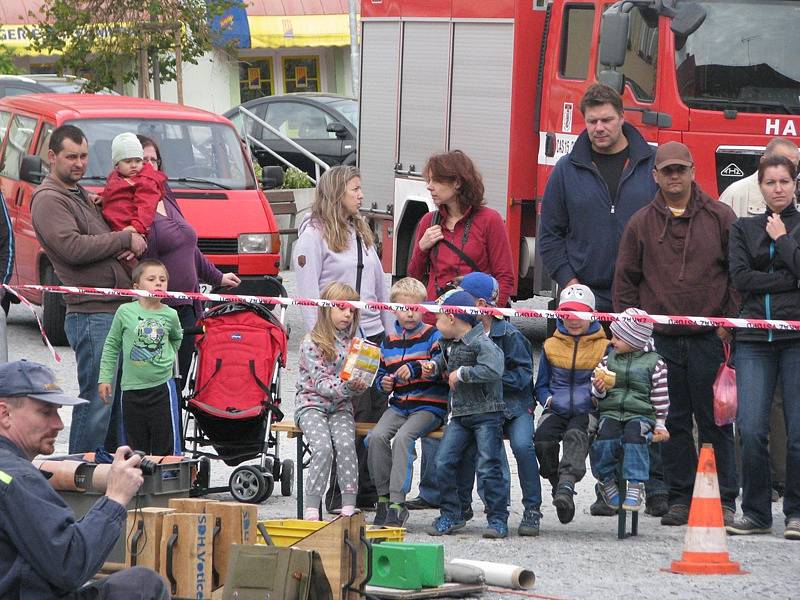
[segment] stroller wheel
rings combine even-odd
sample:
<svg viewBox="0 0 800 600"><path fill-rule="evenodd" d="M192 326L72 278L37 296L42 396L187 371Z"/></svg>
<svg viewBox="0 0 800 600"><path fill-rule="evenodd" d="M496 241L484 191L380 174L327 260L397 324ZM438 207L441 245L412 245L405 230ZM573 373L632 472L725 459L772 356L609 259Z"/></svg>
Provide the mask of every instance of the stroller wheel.
<svg viewBox="0 0 800 600"><path fill-rule="evenodd" d="M274 483L271 477L265 477L258 466L252 465L244 465L246 466L237 467L231 475L229 482L230 491L236 501L248 503L259 503L268 498L272 491Z"/></svg>
<svg viewBox="0 0 800 600"><path fill-rule="evenodd" d="M281 473L280 477L281 491L282 496L290 496L292 495L294 480L294 465L293 461L289 459L284 459L281 464Z"/></svg>

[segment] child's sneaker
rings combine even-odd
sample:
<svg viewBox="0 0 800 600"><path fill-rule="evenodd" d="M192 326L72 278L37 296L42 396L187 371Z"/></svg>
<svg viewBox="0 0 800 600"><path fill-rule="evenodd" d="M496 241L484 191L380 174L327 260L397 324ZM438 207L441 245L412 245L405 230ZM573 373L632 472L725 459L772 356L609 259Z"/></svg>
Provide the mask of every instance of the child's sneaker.
<svg viewBox="0 0 800 600"><path fill-rule="evenodd" d="M506 524L497 522L499 523L490 523L484 531L482 535L483 538L492 539L502 539L508 537L508 528Z"/></svg>
<svg viewBox="0 0 800 600"><path fill-rule="evenodd" d="M456 532L456 531L465 527L465 521L461 520L455 521L444 515L439 515L433 522L431 527L427 531L428 534L432 536L439 536L452 534Z"/></svg>
<svg viewBox="0 0 800 600"><path fill-rule="evenodd" d="M627 485L627 490L624 502L621 507L625 510L634 511L638 511L641 509L644 495L644 482L633 482L629 481Z"/></svg>
<svg viewBox="0 0 800 600"><path fill-rule="evenodd" d="M386 520L388 511L389 503L378 501L376 509L376 513L373 521L373 525L377 527L383 526Z"/></svg>
<svg viewBox="0 0 800 600"><path fill-rule="evenodd" d="M574 487L574 483L570 481L564 481L558 485L553 498L553 505L555 506L559 520L563 524L567 524L573 520L575 512L575 507L573 497L575 494Z"/></svg>
<svg viewBox="0 0 800 600"><path fill-rule="evenodd" d="M394 504L389 507L383 526L388 527L404 527L409 517L409 511L402 505L394 505Z"/></svg>
<svg viewBox="0 0 800 600"><path fill-rule="evenodd" d="M522 536L535 537L539 535L541 514L537 510L529 509L524 511L523 517L518 528L518 535Z"/></svg>
<svg viewBox="0 0 800 600"><path fill-rule="evenodd" d="M620 502L619 491L615 479L609 479L601 483L599 490L600 494L604 502L609 508L616 509L620 509Z"/></svg>

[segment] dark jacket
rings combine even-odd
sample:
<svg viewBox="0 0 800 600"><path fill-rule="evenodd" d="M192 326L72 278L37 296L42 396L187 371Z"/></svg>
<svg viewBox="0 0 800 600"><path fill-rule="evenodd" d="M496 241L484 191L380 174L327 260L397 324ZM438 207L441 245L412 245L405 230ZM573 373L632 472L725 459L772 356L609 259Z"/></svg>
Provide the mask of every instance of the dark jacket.
<svg viewBox="0 0 800 600"><path fill-rule="evenodd" d="M88 200L85 190L79 187L83 195L83 201L76 199L51 173L35 190L31 202L31 215L34 229L37 237L60 280L67 286L88 286L127 289L131 287L130 275L115 257L131 247L131 231L112 232L102 216L100 207ZM66 294L67 312L94 313L114 313L119 305L130 300L104 296L71 295Z"/></svg>
<svg viewBox="0 0 800 600"><path fill-rule="evenodd" d="M504 369L502 378L503 398L506 418L511 419L531 411L533 403L533 357L530 343L524 335L511 323L503 319L493 319L489 334L490 339L502 350L504 357Z"/></svg>
<svg viewBox="0 0 800 600"><path fill-rule="evenodd" d="M0 597L4 600L51 600L77 590L98 571L113 548L122 532L126 516L125 508L105 496L101 497L81 520L77 522L73 512L45 478L10 440L0 435Z"/></svg>
<svg viewBox="0 0 800 600"><path fill-rule="evenodd" d="M693 184L691 197L684 213L679 216L673 216L659 190L652 202L631 218L620 244L614 283L614 311L621 312L630 307L640 308L651 314L699 316L732 316L736 314L737 300L728 272L729 228L737 218L730 207L707 196L697 185ZM655 332L665 335L686 335L706 332L716 328L656 325Z"/></svg>
<svg viewBox="0 0 800 600"><path fill-rule="evenodd" d="M553 278L562 286L573 277L590 287L597 296L610 304L612 285L619 241L626 224L633 214L652 200L657 188L652 176L654 151L634 126L624 123L623 132L629 144L630 156L619 183L616 204L612 206L610 193L604 180L591 159L591 144L586 131L582 132L576 141L571 152L558 161L549 179L543 196L538 244L545 266Z"/></svg>
<svg viewBox="0 0 800 600"><path fill-rule="evenodd" d="M773 242L766 231L767 217L773 213L769 209L766 214L739 219L732 225L730 249L730 271L733 284L742 296L740 316L750 318L786 320L800 320L800 290L797 285L800 278L800 214L793 204L780 213L788 233ZM790 331L750 329L736 329L736 339L744 341L774 341L800 338L800 331Z"/></svg>
<svg viewBox="0 0 800 600"><path fill-rule="evenodd" d="M450 410L453 417L504 411L502 377L504 369L504 356L499 347L486 336L483 324L478 322L461 340L442 340L442 352L432 359L437 367L437 377L447 377L450 372L460 369L458 382L454 390L450 390Z"/></svg>

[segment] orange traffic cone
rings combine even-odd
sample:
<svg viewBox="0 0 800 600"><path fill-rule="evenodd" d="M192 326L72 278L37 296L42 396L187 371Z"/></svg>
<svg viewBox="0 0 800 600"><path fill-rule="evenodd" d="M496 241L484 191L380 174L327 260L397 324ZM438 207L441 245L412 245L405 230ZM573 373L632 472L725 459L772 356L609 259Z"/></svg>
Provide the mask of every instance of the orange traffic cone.
<svg viewBox="0 0 800 600"><path fill-rule="evenodd" d="M703 444L699 458L682 559L673 562L668 570L674 573L689 574L745 574L740 568L739 563L730 561L727 549L727 538L723 518L714 451L711 444Z"/></svg>

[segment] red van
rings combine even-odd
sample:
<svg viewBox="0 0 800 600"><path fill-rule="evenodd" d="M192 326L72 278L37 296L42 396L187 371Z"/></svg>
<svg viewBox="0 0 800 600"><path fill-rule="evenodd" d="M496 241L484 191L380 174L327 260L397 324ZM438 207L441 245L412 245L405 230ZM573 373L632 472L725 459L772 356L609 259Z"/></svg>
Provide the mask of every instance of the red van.
<svg viewBox="0 0 800 600"><path fill-rule="evenodd" d="M128 131L148 136L156 141L162 154L162 168L185 216L197 231L199 247L221 271L237 273L243 281L236 293L261 295L264 276L279 274L280 240L275 219L265 196L258 186L247 148L243 146L236 130L228 119L202 110L158 101L120 96L80 94L38 94L0 98L0 185L13 225L16 244L13 284L57 284L58 280L33 231L30 210L32 192L49 170L47 157L50 134L57 127L67 123L77 126L85 133L89 146L89 159L86 175L81 183L94 191L100 191L111 168L111 142L117 134ZM64 307L60 294L25 293L31 301L43 306L43 320L48 336L54 343L67 344L63 331Z"/></svg>

